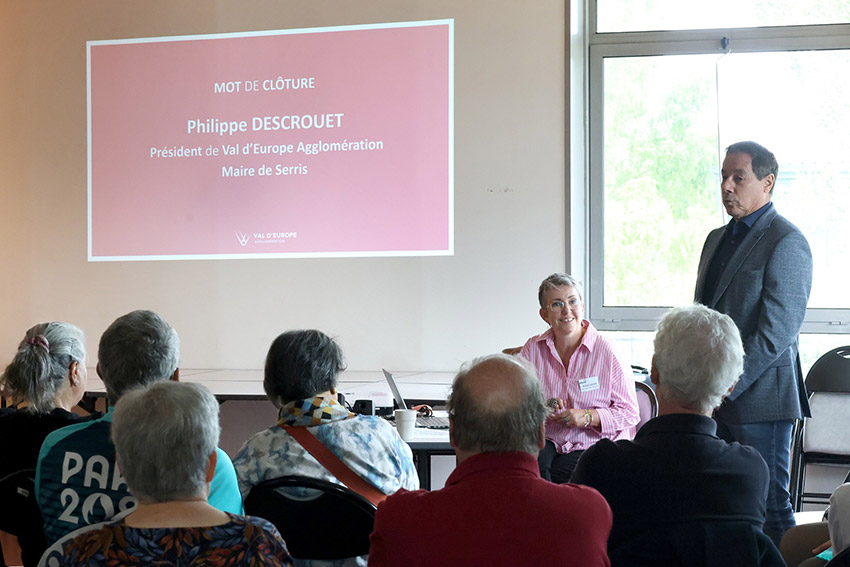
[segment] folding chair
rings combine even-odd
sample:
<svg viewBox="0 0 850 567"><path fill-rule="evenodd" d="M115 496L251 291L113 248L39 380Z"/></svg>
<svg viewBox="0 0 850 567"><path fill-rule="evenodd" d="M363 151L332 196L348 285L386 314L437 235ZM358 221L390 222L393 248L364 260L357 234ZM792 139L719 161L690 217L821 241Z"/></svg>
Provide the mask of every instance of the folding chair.
<svg viewBox="0 0 850 567"><path fill-rule="evenodd" d="M793 439L791 483L791 497L795 511L800 511L804 503L828 504L830 493L805 492L806 466L813 464L835 464L850 467L850 385L850 345L834 349L820 357L810 369L805 382L808 391L812 417L803 419L796 424Z"/></svg>
<svg viewBox="0 0 850 567"><path fill-rule="evenodd" d="M362 496L343 486L319 479L297 476L287 476L258 483L251 489L245 501L245 514L266 518L278 528L293 558L324 560L339 559L369 555L369 537L374 525L375 506Z"/></svg>

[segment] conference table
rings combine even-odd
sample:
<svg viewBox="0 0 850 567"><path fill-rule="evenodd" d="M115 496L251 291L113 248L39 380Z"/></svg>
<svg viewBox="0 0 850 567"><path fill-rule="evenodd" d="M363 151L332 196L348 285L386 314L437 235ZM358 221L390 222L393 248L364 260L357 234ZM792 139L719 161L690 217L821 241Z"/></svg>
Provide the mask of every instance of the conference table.
<svg viewBox="0 0 850 567"><path fill-rule="evenodd" d="M263 370L219 369L181 369L179 374L181 382L195 382L205 385L221 403L230 400L265 400L266 396L263 387ZM393 374L402 396L408 404L444 405L454 374L450 372L401 372ZM340 374L338 381L338 391L345 395L346 400L352 405L356 399L372 399L378 402L388 399L392 401L391 393L382 372L378 371L345 371ZM93 400L106 397L106 389L93 368L89 368L86 398Z"/></svg>
<svg viewBox="0 0 850 567"><path fill-rule="evenodd" d="M180 368L179 378L181 382L193 382L203 384L213 393L221 404L234 400L247 401L267 400L263 387L263 370L219 369L186 369ZM454 372L398 372L393 374L400 392L408 406L426 404L433 406L444 406L454 376ZM340 373L337 389L352 407L357 399L372 400L374 408L393 407L393 398L382 371L346 371ZM408 443L413 452L421 487L431 489L431 457L437 455L455 455L449 444L448 431L416 428L413 439ZM93 368L89 368L86 392L80 406L89 411L105 407L106 389Z"/></svg>

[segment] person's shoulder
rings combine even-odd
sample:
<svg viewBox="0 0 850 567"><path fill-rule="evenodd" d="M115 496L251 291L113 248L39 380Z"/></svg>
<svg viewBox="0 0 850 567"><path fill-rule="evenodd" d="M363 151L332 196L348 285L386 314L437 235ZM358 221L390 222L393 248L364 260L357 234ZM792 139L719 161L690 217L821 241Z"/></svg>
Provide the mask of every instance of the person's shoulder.
<svg viewBox="0 0 850 567"><path fill-rule="evenodd" d="M774 210L774 214L768 217L768 213L765 214L767 223L765 230L769 232L773 232L779 236L785 236L798 237L805 240L805 237L800 229L793 223L785 217Z"/></svg>
<svg viewBox="0 0 850 567"><path fill-rule="evenodd" d="M380 439L387 439L395 442L398 437L392 424L386 419L380 416L356 414L353 417L317 427L317 432L327 431L330 429L321 429L330 427L331 430L336 430L338 434L347 436L358 433L370 433Z"/></svg>
<svg viewBox="0 0 850 567"><path fill-rule="evenodd" d="M572 511L581 509L581 516L583 520L591 520L595 525L608 523L610 525L612 513L608 502L602 494L594 486L570 482L563 484L555 484L544 480L538 488L537 497L540 501L538 508L543 515L552 516L564 515L568 518L575 518Z"/></svg>
<svg viewBox="0 0 850 567"><path fill-rule="evenodd" d="M90 555L89 549L93 546L103 549L108 547L115 542L123 540L123 537L118 537L119 532L123 532L126 528L123 519L100 523L90 526L85 526L69 535L62 544L62 556L86 556Z"/></svg>
<svg viewBox="0 0 850 567"><path fill-rule="evenodd" d="M57 446L61 446L70 441L71 437L105 434L108 439L111 423L102 417L97 419L88 420L58 428L47 435L42 445L41 454L42 456Z"/></svg>
<svg viewBox="0 0 850 567"><path fill-rule="evenodd" d="M429 491L424 489L410 490L402 488L388 496L384 501L379 504L377 513L384 522L389 522L394 524L405 518L415 518L425 513L425 508L430 506L443 498L444 493L439 490Z"/></svg>
<svg viewBox="0 0 850 567"><path fill-rule="evenodd" d="M708 233L706 237L706 243L708 243L712 238L716 238L724 234L728 226L724 224L725 225L711 229Z"/></svg>
<svg viewBox="0 0 850 567"><path fill-rule="evenodd" d="M550 328L544 332L533 336L527 340L521 348L519 354L525 358L532 359L539 356L545 346L548 339L553 336L553 330Z"/></svg>
<svg viewBox="0 0 850 567"><path fill-rule="evenodd" d="M250 526L277 534L278 532L277 528L269 521L258 516L244 515L233 514L228 512L227 514L231 520L231 524L238 526Z"/></svg>
<svg viewBox="0 0 850 567"><path fill-rule="evenodd" d="M250 541L258 539L266 539L270 538L283 540L280 533L273 523L263 518L256 516L235 514L230 512L225 512L229 518L229 522L216 526L212 526L206 529L217 533L224 532L229 532L235 536L238 534L244 534L246 541Z"/></svg>
<svg viewBox="0 0 850 567"><path fill-rule="evenodd" d="M574 482L581 484L594 484L590 480L596 479L600 472L605 473L618 470L616 463L620 460L627 459L626 455L633 452L638 446L631 440L619 440L615 441L606 438L602 438L584 451L573 474Z"/></svg>
<svg viewBox="0 0 850 567"><path fill-rule="evenodd" d="M542 333L533 336L528 339L524 344L523 349L530 347L535 344L544 342L553 334L551 328L550 328Z"/></svg>
<svg viewBox="0 0 850 567"><path fill-rule="evenodd" d="M585 336L586 343L592 341L594 349L600 349L600 352L616 356L612 342L598 332L598 330L594 327L590 321L587 321Z"/></svg>
<svg viewBox="0 0 850 567"><path fill-rule="evenodd" d="M557 484L550 483L556 488L555 492L559 492L562 499L566 499L576 504L597 506L597 504L607 509L608 505L607 502L599 491L591 486L573 483Z"/></svg>
<svg viewBox="0 0 850 567"><path fill-rule="evenodd" d="M765 476L769 475L769 470L765 461L759 452L753 447L747 445L743 445L736 441L729 443L723 440L719 440L725 444L725 451L727 458L732 458L739 462L742 470L746 470L753 474L761 473Z"/></svg>
<svg viewBox="0 0 850 567"><path fill-rule="evenodd" d="M243 516L228 514L231 518L231 525L239 526L244 531L246 543L259 552L262 556L275 557L281 561L280 565L292 565L293 561L290 555L286 544L278 530L270 521L254 516Z"/></svg>
<svg viewBox="0 0 850 567"><path fill-rule="evenodd" d="M371 429L387 433L396 431L394 427L388 420L381 416L356 414L355 416L343 421L343 423L351 421L361 427L367 427Z"/></svg>
<svg viewBox="0 0 850 567"><path fill-rule="evenodd" d="M276 425L268 428L254 434L244 442L242 446L237 452L233 460L236 462L254 450L267 451L269 445L275 439L279 437L284 437L288 436L284 429Z"/></svg>

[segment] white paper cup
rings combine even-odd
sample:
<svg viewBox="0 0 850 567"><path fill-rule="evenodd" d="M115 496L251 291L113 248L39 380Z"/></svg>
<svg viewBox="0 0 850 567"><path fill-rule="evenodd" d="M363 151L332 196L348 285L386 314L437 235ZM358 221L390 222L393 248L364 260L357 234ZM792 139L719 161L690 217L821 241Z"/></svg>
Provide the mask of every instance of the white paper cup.
<svg viewBox="0 0 850 567"><path fill-rule="evenodd" d="M396 426L398 433L404 441L411 441L413 437L417 414L417 410L405 409L396 409L394 413Z"/></svg>

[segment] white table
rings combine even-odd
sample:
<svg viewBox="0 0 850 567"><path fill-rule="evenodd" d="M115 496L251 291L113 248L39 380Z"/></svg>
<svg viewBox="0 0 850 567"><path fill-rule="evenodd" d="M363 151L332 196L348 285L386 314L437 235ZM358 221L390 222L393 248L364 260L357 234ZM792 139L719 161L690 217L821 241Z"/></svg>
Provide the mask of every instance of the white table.
<svg viewBox="0 0 850 567"><path fill-rule="evenodd" d="M210 389L220 402L231 400L265 400L266 396L263 387L263 370L217 369L180 369L180 381L201 383ZM415 403L444 403L446 399L454 374L450 372L400 372L394 375L403 397ZM390 391L382 372L378 371L344 371L339 378L338 390L344 394L350 404L359 396L365 398L370 394L389 395ZM106 388L97 375L95 369L89 368L86 396L93 398L102 398L106 396Z"/></svg>

